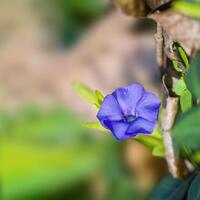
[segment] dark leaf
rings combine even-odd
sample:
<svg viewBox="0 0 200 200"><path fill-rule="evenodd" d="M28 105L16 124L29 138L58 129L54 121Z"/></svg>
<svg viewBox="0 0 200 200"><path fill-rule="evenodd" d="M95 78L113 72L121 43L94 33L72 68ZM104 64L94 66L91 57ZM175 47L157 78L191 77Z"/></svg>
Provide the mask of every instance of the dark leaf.
<svg viewBox="0 0 200 200"><path fill-rule="evenodd" d="M173 136L174 144L179 148L185 146L192 149L193 150L200 149L200 142L199 144L200 138L200 125L199 121L200 117L200 106L193 107L190 111L185 113L178 118L174 128L172 136Z"/></svg>
<svg viewBox="0 0 200 200"><path fill-rule="evenodd" d="M168 177L163 180L154 190L150 196L149 200L184 200L191 182L197 174L193 173L187 179L183 181L183 180L176 179L172 177Z"/></svg>
<svg viewBox="0 0 200 200"><path fill-rule="evenodd" d="M192 62L191 65L189 72L187 76L187 84L189 88L192 93L196 98L200 98L200 52Z"/></svg>
<svg viewBox="0 0 200 200"><path fill-rule="evenodd" d="M200 200L200 175L199 175L195 177L188 191L188 193L187 200Z"/></svg>

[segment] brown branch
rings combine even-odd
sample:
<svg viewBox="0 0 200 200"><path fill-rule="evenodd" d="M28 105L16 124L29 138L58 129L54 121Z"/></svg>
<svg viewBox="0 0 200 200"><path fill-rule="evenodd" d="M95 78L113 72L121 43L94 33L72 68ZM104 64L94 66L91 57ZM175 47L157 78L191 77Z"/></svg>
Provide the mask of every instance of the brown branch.
<svg viewBox="0 0 200 200"><path fill-rule="evenodd" d="M157 62L159 66L163 66L163 31L161 26L158 22L157 25L157 31L155 35L156 44L156 48Z"/></svg>
<svg viewBox="0 0 200 200"><path fill-rule="evenodd" d="M176 158L174 150L173 145L171 134L171 130L173 126L178 109L179 98L177 97L170 97L168 91L164 91L163 98L163 107L161 124L162 128L163 138L165 149L165 157L168 167L169 171L173 177L177 178L181 178L180 162ZM162 29L161 25L157 22L157 32L155 36L156 40L157 54L157 60L159 65L165 68L168 67L167 64L167 58L172 58L169 56L173 56L173 41L170 36L166 33L166 31ZM176 81L176 77L170 77L172 78L172 82Z"/></svg>
<svg viewBox="0 0 200 200"><path fill-rule="evenodd" d="M166 101L163 103L162 119L161 123L163 135L163 137L165 148L165 159L166 159L169 171L172 175L172 176L177 178L181 176L180 175L176 159L172 141L171 132L172 127L174 123L178 108L178 103L179 99L175 97L168 97L164 100Z"/></svg>

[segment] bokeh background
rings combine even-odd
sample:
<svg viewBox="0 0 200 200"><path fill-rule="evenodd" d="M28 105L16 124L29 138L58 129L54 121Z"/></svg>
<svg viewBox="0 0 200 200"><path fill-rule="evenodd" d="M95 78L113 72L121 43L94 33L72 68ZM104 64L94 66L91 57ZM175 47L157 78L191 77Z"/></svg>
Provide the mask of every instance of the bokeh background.
<svg viewBox="0 0 200 200"><path fill-rule="evenodd" d="M141 200L145 199L152 187L167 173L165 163L162 159L152 157L148 150L133 140L122 142L115 141L111 135L86 129L81 125L85 121L95 121L95 110L77 95L71 83L76 80L83 82L92 88L101 90L105 94L111 92L116 88L134 82L139 82L144 85L146 89L158 93L160 85L159 71L156 62L155 46L154 42L155 24L151 21L126 17L114 5L112 1L105 0L0 0L0 105L1 187L1 200L63 200Z"/></svg>

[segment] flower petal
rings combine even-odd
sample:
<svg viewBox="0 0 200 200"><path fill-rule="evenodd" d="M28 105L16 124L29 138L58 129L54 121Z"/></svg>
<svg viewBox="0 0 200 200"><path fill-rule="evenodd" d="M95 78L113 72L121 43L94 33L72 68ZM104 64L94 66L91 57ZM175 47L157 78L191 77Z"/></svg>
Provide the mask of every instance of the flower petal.
<svg viewBox="0 0 200 200"><path fill-rule="evenodd" d="M138 102L142 97L144 93L144 88L139 84L135 83L135 84L130 85L126 87L119 88L113 92L113 94L117 100L121 108L125 115L126 113L135 115L135 109L136 105Z"/></svg>
<svg viewBox="0 0 200 200"><path fill-rule="evenodd" d="M160 105L160 101L158 97L152 93L146 91L142 98L138 103L136 109L137 116L138 116L153 122L157 120Z"/></svg>
<svg viewBox="0 0 200 200"><path fill-rule="evenodd" d="M140 118L138 118L134 121L133 121L127 130L126 134L129 135L135 136L136 135L141 133L142 134L147 134L152 133L156 123L154 122L149 121L145 119L138 117Z"/></svg>
<svg viewBox="0 0 200 200"><path fill-rule="evenodd" d="M113 135L117 140L121 140L125 139L130 138L130 136L125 134L127 133L126 132L129 126L129 124L125 122L121 121L105 121L106 126L109 127L109 128Z"/></svg>
<svg viewBox="0 0 200 200"><path fill-rule="evenodd" d="M118 103L114 97L113 95L107 95L104 99L104 100L98 113L97 112L97 117L104 127L106 127L106 125L104 123L105 120L112 121L118 121L122 119L123 117L121 110Z"/></svg>

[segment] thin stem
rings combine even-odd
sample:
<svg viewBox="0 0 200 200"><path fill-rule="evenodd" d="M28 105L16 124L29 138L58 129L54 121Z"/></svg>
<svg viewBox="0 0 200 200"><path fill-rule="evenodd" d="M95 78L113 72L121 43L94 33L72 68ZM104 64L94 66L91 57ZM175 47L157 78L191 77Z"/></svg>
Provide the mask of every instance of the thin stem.
<svg viewBox="0 0 200 200"><path fill-rule="evenodd" d="M156 48L157 62L159 66L163 66L163 30L161 25L159 24L161 23L157 23L157 31L155 35L156 44Z"/></svg>
<svg viewBox="0 0 200 200"><path fill-rule="evenodd" d="M163 98L163 103L162 118L161 123L163 135L163 139L165 148L165 157L168 167L169 171L173 177L178 178L182 177L181 176L180 170L179 163L176 158L173 145L171 134L171 130L174 123L178 108L178 105L179 99L175 97L170 97L168 91L164 91ZM169 56L168 52L172 52L172 47L173 41L170 36L166 33L166 31L162 29L162 27L158 22L157 24L157 32L155 36L156 40L157 54L157 59L158 65L167 68L167 56L170 60ZM171 51L165 51L169 49ZM172 79L172 74L171 77Z"/></svg>
<svg viewBox="0 0 200 200"><path fill-rule="evenodd" d="M171 97L167 97L164 104L163 109L161 125L162 125L163 138L165 149L165 159L166 159L169 171L171 173L173 177L178 178L180 177L179 169L178 164L176 160L171 134L171 130L175 120L176 115L178 108L178 98Z"/></svg>

